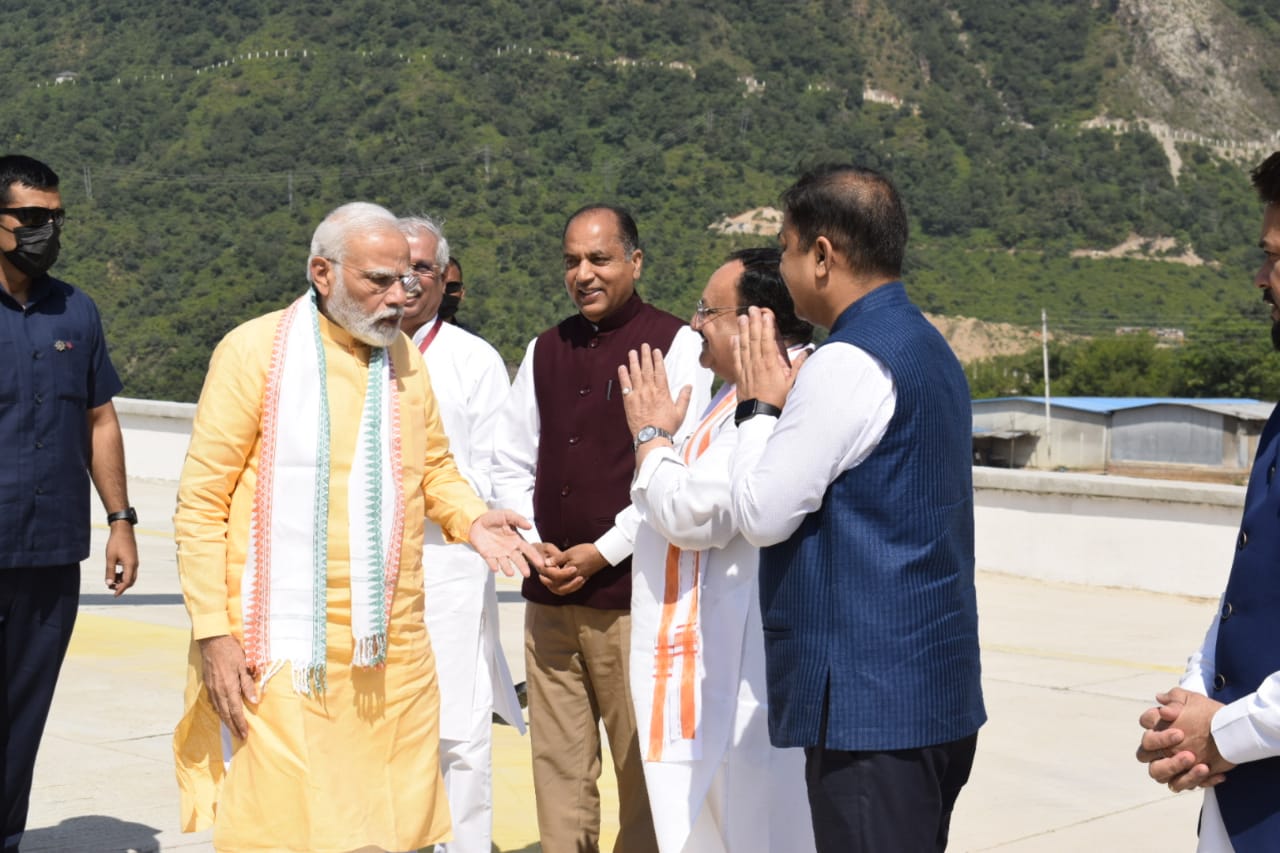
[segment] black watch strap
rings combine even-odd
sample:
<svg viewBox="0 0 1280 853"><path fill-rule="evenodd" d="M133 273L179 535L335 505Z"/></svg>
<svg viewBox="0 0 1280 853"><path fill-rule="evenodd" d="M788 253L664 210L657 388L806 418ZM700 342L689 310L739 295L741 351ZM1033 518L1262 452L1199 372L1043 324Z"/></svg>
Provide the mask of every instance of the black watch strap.
<svg viewBox="0 0 1280 853"><path fill-rule="evenodd" d="M753 398L740 401L737 405L735 412L735 426L739 426L744 422L757 415L780 416L782 408Z"/></svg>
<svg viewBox="0 0 1280 853"><path fill-rule="evenodd" d="M137 525L137 516L135 508L131 507L127 507L126 509L109 513L107 516L107 523L110 524L119 521L126 521L131 525Z"/></svg>

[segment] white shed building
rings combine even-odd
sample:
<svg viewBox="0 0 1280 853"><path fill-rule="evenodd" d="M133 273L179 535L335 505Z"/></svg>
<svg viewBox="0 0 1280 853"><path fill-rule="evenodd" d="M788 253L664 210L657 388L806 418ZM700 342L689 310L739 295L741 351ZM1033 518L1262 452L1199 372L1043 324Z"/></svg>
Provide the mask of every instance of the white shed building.
<svg viewBox="0 0 1280 853"><path fill-rule="evenodd" d="M1044 397L1013 397L973 400L975 463L1004 467L1105 469L1152 465L1209 466L1234 470L1246 470L1257 448L1258 437L1275 404L1244 399L1050 397L1050 416L1046 421Z"/></svg>

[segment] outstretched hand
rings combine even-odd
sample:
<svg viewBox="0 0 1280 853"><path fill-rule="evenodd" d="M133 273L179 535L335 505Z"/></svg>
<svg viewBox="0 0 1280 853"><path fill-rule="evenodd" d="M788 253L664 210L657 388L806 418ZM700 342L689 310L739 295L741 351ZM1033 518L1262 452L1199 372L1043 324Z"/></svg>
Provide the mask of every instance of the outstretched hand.
<svg viewBox="0 0 1280 853"><path fill-rule="evenodd" d="M522 516L510 510L491 510L476 518L469 531L468 541L494 572L500 571L509 576L514 576L517 572L524 577L530 577L532 567L536 569L546 564L547 560L534 545L528 542L520 535L519 530L530 529L532 525Z"/></svg>

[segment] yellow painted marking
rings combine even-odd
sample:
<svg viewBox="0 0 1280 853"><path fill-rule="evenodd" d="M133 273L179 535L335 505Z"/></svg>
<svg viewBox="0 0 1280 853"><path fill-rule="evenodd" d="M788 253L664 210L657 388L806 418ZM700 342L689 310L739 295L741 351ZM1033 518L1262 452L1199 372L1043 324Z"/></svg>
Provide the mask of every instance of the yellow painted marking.
<svg viewBox="0 0 1280 853"><path fill-rule="evenodd" d="M97 657L128 657L152 653L157 649L174 648L180 650L174 666L185 671L187 646L190 638L190 630L176 627L152 624L94 613L79 613L69 649L69 654Z"/></svg>
<svg viewBox="0 0 1280 853"><path fill-rule="evenodd" d="M112 666L133 675L171 680L175 696L180 697L186 676L190 629L144 623L124 618L82 612L78 617L69 652L72 657L92 660L94 666ZM493 786L494 816L493 841L503 853L535 853L540 850L533 785L529 739L508 726L494 726L493 731ZM614 771L609 752L604 749L600 781L601 815L600 849L612 849L617 835L618 803ZM176 803L176 786L173 795Z"/></svg>
<svg viewBox="0 0 1280 853"><path fill-rule="evenodd" d="M171 685L179 705L186 678L190 630L139 622L128 619L82 612L78 615L68 652L68 662L81 661L95 668L118 672L122 680L144 679L153 684L159 683Z"/></svg>

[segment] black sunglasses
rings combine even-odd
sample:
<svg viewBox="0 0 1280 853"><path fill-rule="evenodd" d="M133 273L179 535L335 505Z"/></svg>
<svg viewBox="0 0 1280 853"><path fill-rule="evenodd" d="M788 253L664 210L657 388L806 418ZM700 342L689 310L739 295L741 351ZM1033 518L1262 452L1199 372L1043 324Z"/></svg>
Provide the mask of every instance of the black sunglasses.
<svg viewBox="0 0 1280 853"><path fill-rule="evenodd" d="M0 214L8 214L13 216L25 227L40 227L52 221L55 226L60 228L65 221L66 213L62 207L54 209L42 207L19 207L17 208L0 208Z"/></svg>
<svg viewBox="0 0 1280 853"><path fill-rule="evenodd" d="M463 283L458 281L445 282L444 289L444 293L451 295L461 292L463 288Z"/></svg>

